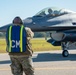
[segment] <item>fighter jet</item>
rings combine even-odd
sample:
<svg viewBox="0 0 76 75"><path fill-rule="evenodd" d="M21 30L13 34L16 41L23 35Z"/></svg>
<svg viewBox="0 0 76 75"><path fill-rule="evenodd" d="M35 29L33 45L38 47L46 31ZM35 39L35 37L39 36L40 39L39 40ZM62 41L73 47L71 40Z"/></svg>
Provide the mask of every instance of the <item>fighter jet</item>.
<svg viewBox="0 0 76 75"><path fill-rule="evenodd" d="M76 12L69 10L68 10L64 8L49 7L47 8L45 8L40 11L35 15L31 17L29 17L23 20L24 26L27 27L31 28L33 32L49 32L50 38L49 40L46 41L48 42L55 46L61 46L63 51L62 54L64 57L67 57L69 54L68 50L71 50L76 49ZM0 28L0 32L6 32L7 27L13 24L11 23L8 24L1 27Z"/></svg>

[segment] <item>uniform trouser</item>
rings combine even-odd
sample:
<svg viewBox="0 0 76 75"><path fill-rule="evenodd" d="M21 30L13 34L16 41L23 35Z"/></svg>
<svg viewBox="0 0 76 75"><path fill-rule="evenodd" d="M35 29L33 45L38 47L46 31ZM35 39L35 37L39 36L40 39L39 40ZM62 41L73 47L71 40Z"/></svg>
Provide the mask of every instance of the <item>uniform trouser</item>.
<svg viewBox="0 0 76 75"><path fill-rule="evenodd" d="M32 59L31 57L10 57L11 61L11 65L9 66L11 66L11 70L13 74L14 75L23 75L23 70L25 74L26 75L34 75L34 70L33 66Z"/></svg>

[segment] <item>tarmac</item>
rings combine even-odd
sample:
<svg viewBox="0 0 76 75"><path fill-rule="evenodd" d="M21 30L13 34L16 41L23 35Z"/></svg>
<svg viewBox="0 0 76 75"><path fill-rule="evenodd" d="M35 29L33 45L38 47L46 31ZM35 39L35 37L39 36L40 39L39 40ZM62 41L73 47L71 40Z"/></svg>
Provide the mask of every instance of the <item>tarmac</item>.
<svg viewBox="0 0 76 75"><path fill-rule="evenodd" d="M35 71L35 75L76 75L76 50L72 50L68 52L71 54L67 57L63 57L62 55L62 51L61 50L57 50L55 51L50 51L46 52L48 51L42 52L36 52L34 53L32 58L33 60ZM10 67L10 63L11 63L9 56L7 53L1 53L0 56L0 75L12 75ZM25 75L24 73L23 75Z"/></svg>

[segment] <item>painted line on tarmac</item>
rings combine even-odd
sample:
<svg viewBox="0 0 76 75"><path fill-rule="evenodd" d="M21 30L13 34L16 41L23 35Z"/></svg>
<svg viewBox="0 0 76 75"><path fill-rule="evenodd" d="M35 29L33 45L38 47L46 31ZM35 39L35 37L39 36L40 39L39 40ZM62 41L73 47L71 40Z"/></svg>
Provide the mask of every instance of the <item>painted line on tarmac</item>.
<svg viewBox="0 0 76 75"><path fill-rule="evenodd" d="M35 70L76 70L76 67L52 67L54 68L50 67L46 67L48 68L45 67L43 68L35 68ZM12 70L10 68L0 68L0 71L5 71Z"/></svg>
<svg viewBox="0 0 76 75"><path fill-rule="evenodd" d="M34 68L37 70L76 70L76 67L52 67L54 68L50 67L45 68L47 67L43 68Z"/></svg>

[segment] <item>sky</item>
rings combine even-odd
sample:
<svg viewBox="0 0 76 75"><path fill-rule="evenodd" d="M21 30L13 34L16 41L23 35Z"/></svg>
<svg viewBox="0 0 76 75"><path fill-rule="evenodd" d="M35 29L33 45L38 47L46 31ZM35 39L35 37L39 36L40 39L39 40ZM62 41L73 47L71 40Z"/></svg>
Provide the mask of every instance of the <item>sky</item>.
<svg viewBox="0 0 76 75"><path fill-rule="evenodd" d="M0 27L13 22L11 21L15 18L13 17L19 16L22 18L20 19L25 19L25 18L34 16L36 13L43 9L47 7L53 7L64 8L74 11L76 11L76 0L0 0Z"/></svg>

